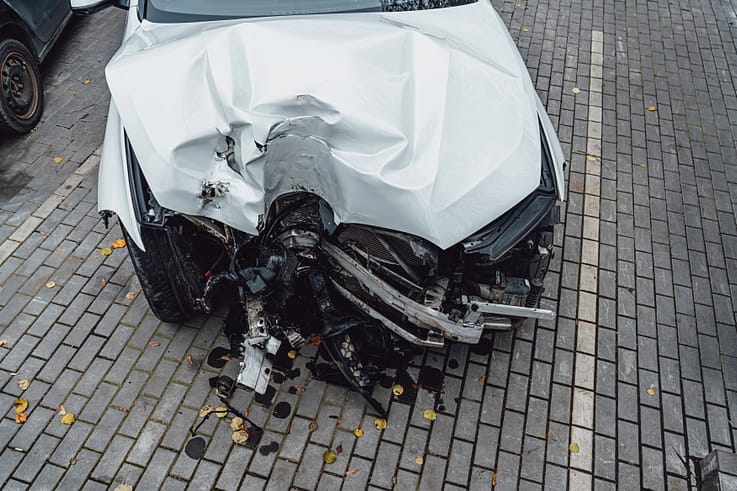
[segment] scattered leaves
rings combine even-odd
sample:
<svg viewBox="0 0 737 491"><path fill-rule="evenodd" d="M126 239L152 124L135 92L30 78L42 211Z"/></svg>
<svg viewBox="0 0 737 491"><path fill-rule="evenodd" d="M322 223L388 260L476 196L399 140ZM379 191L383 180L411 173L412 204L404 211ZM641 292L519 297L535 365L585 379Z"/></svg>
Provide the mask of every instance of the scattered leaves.
<svg viewBox="0 0 737 491"><path fill-rule="evenodd" d="M14 403L15 410L16 414L19 414L25 412L25 411L28 407L28 401L25 399L16 399Z"/></svg>
<svg viewBox="0 0 737 491"><path fill-rule="evenodd" d="M346 471L345 474L346 477L349 476L355 475L358 471L357 467Z"/></svg>
<svg viewBox="0 0 737 491"><path fill-rule="evenodd" d="M569 450L570 452L575 454L579 452L580 451L580 447L578 443L574 442L573 442L569 444Z"/></svg>
<svg viewBox="0 0 737 491"><path fill-rule="evenodd" d="M420 466L424 464L424 458L421 456L417 456L415 459L415 463Z"/></svg>
<svg viewBox="0 0 737 491"><path fill-rule="evenodd" d="M375 427L379 430L383 430L386 429L387 425L387 420L384 418L376 418L374 422Z"/></svg>
<svg viewBox="0 0 737 491"><path fill-rule="evenodd" d="M91 82L91 80L87 79L83 79L82 82L83 85L89 85Z"/></svg>
<svg viewBox="0 0 737 491"><path fill-rule="evenodd" d="M123 238L115 240L112 244L112 248L115 249L122 248L126 246L126 242Z"/></svg>
<svg viewBox="0 0 737 491"><path fill-rule="evenodd" d="M309 341L309 345L315 346L319 346L321 343L321 336L317 335L313 335L315 336L310 337Z"/></svg>
<svg viewBox="0 0 737 491"><path fill-rule="evenodd" d="M575 94L579 94L581 92L580 88L576 87L573 87L572 89L572 93Z"/></svg>
<svg viewBox="0 0 737 491"><path fill-rule="evenodd" d="M18 412L15 416L15 422L18 424L22 424L26 422L27 420L27 414L23 412L19 413Z"/></svg>
<svg viewBox="0 0 737 491"><path fill-rule="evenodd" d="M647 107L647 110L652 112L657 110L656 106L652 106L652 105Z"/></svg>
<svg viewBox="0 0 737 491"><path fill-rule="evenodd" d="M100 254L103 256L110 256L112 253L112 249L108 247L107 247L100 249Z"/></svg>
<svg viewBox="0 0 737 491"><path fill-rule="evenodd" d="M522 32L529 32L529 29L527 28L522 28Z"/></svg>
<svg viewBox="0 0 737 491"><path fill-rule="evenodd" d="M46 283L46 287L48 288L52 288L56 286L56 283L54 281L50 281Z"/></svg>
<svg viewBox="0 0 737 491"><path fill-rule="evenodd" d="M64 416L61 419L61 423L66 425L70 425L74 423L76 420L75 414L71 412L66 412Z"/></svg>
<svg viewBox="0 0 737 491"><path fill-rule="evenodd" d="M203 418L209 414L214 411L214 407L208 404L207 404L201 408L199 412L199 417Z"/></svg>
<svg viewBox="0 0 737 491"><path fill-rule="evenodd" d="M23 391L27 390L30 385L30 381L25 379L23 380L19 380L17 383L17 387L22 391Z"/></svg>
<svg viewBox="0 0 737 491"><path fill-rule="evenodd" d="M429 408L424 410L423 414L423 418L429 421L435 421L437 417L437 414L433 409Z"/></svg>
<svg viewBox="0 0 737 491"><path fill-rule="evenodd" d="M327 464L332 464L337 460L337 456L336 452L331 449L328 450L323 453L323 461Z"/></svg>
<svg viewBox="0 0 737 491"><path fill-rule="evenodd" d="M401 396L404 392L404 388L403 386L399 384L395 384L392 388L392 393L396 396Z"/></svg>
<svg viewBox="0 0 737 491"><path fill-rule="evenodd" d="M244 420L237 416L231 420L231 424L230 425L231 429L235 431L242 430L244 429Z"/></svg>
<svg viewBox="0 0 737 491"><path fill-rule="evenodd" d="M133 487L131 485L127 484L121 484L117 486L113 491L133 491Z"/></svg>
<svg viewBox="0 0 737 491"><path fill-rule="evenodd" d="M290 350L287 355L289 359L293 359L292 360L296 359L297 355L297 352L294 350Z"/></svg>
<svg viewBox="0 0 737 491"><path fill-rule="evenodd" d="M0 347L4 346L8 344L8 340L6 339L0 339Z"/></svg>
<svg viewBox="0 0 737 491"><path fill-rule="evenodd" d="M232 435L232 438L233 442L239 445L242 445L246 443L249 437L249 433L246 430L243 429L235 431Z"/></svg>
<svg viewBox="0 0 737 491"><path fill-rule="evenodd" d="M353 431L354 436L357 438L358 438L362 437L364 433L362 429L360 428L355 428Z"/></svg>
<svg viewBox="0 0 737 491"><path fill-rule="evenodd" d="M309 432L312 433L316 431L317 430L319 426L317 422L318 421L311 421L308 428Z"/></svg>
<svg viewBox="0 0 737 491"><path fill-rule="evenodd" d="M214 409L215 415L219 418L223 418L227 415L229 411L226 407L222 406L219 406Z"/></svg>
<svg viewBox="0 0 737 491"><path fill-rule="evenodd" d="M656 394L656 392L654 388L653 387L649 387L646 391L649 396L655 396Z"/></svg>
<svg viewBox="0 0 737 491"><path fill-rule="evenodd" d="M67 412L63 404L60 404L56 410L55 414L64 415L67 413Z"/></svg>
<svg viewBox="0 0 737 491"><path fill-rule="evenodd" d="M60 157L58 156L53 158L53 162L57 164L61 163L64 160Z"/></svg>
<svg viewBox="0 0 737 491"><path fill-rule="evenodd" d="M191 354L188 354L187 357L188 364L191 366L192 364L193 366L193 358Z"/></svg>
<svg viewBox="0 0 737 491"><path fill-rule="evenodd" d="M151 347L159 347L160 345L160 343L155 341L151 341L147 344Z"/></svg>

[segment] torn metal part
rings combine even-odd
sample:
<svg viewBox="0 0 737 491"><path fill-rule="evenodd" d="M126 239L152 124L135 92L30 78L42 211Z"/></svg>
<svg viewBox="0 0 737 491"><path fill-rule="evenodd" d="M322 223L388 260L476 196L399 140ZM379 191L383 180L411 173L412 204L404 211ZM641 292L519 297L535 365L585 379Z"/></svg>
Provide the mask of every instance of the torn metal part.
<svg viewBox="0 0 737 491"><path fill-rule="evenodd" d="M203 206L212 202L217 198L223 198L230 190L229 182L217 180L215 181L203 181L200 191L196 196L201 200Z"/></svg>
<svg viewBox="0 0 737 491"><path fill-rule="evenodd" d="M262 394L266 392L272 367L272 362L266 357L266 353L264 349L246 342L242 347L243 360L240 364L240 369L237 381L239 384L252 389L257 393Z"/></svg>

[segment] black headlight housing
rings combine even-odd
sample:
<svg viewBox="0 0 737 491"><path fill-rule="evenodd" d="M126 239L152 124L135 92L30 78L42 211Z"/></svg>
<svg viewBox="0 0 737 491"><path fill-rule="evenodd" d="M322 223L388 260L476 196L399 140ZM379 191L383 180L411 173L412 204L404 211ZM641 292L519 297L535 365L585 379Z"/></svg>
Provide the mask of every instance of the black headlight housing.
<svg viewBox="0 0 737 491"><path fill-rule="evenodd" d="M470 236L462 242L464 252L470 254L487 254L491 260L498 260L536 228L540 226L552 226L559 222L555 176L551 153L541 126L540 133L542 154L540 185L516 206L488 225Z"/></svg>

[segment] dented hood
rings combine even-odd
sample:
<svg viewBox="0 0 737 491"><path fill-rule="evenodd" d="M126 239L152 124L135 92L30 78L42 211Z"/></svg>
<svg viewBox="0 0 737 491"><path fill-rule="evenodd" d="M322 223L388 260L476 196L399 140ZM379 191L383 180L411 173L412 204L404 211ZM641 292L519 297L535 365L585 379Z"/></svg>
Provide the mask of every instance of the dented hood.
<svg viewBox="0 0 737 491"><path fill-rule="evenodd" d="M125 42L106 70L114 103L152 191L162 206L187 214L207 216L256 235L259 218L275 198L284 193L305 190L323 196L332 207L337 221L367 224L418 235L444 248L454 245L510 209L538 186L540 179L540 129L535 91L507 29L486 0L465 6L410 12L310 15L173 25L145 23ZM203 185L218 183L222 192L208 200L201 197ZM233 156L226 159L227 137L233 140Z"/></svg>

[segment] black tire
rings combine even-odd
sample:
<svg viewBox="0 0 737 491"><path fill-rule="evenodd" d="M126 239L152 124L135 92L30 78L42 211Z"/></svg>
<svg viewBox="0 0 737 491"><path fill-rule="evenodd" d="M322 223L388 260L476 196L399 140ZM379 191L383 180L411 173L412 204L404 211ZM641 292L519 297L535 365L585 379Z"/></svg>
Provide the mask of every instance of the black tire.
<svg viewBox="0 0 737 491"><path fill-rule="evenodd" d="M189 256L176 242L184 240L176 231L168 228L156 229L141 227L141 235L146 251L141 251L121 224L131 260L151 309L157 318L164 322L182 322L194 316L193 299L201 296L204 282L198 279L197 269Z"/></svg>
<svg viewBox="0 0 737 491"><path fill-rule="evenodd" d="M20 41L13 39L0 40L0 133L23 134L28 132L39 123L43 110L43 93L39 65L34 55Z"/></svg>

